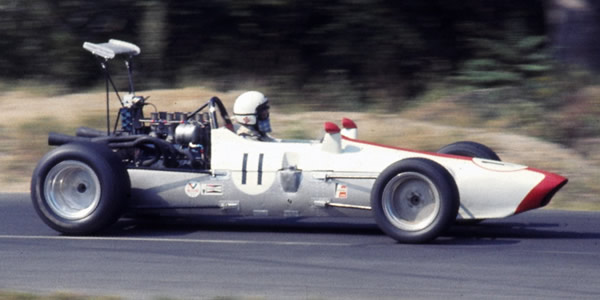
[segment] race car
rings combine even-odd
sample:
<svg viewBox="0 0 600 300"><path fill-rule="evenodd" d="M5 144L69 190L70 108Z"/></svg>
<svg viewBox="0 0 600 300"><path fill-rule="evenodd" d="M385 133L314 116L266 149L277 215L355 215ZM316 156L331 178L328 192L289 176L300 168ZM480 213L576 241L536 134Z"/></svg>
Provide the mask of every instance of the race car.
<svg viewBox="0 0 600 300"><path fill-rule="evenodd" d="M557 191L567 183L567 179L559 175L522 165L503 162L493 150L477 142L463 141L448 145L433 153L377 144L360 140L356 123L346 117L341 122L341 128L333 122L324 122L324 137L319 140L277 140L273 142L258 141L237 136L224 104L215 96L193 112L151 112L149 118L143 113L148 99L135 94L132 77L132 59L141 52L136 45L118 40L110 40L106 43L84 43L83 47L97 57L107 73L107 132L83 127L78 129L75 136L49 133L49 144L56 146L40 160L32 176L31 196L36 212L47 225L63 234L76 235L94 234L108 227L124 215L148 212L228 218L250 217L296 219L310 217L354 217L373 218L380 229L392 238L402 243L424 243L437 238L457 220L480 220L505 217L547 205ZM129 93L121 98L104 64L116 57L124 58L129 73ZM113 129L110 125L108 90L111 84L121 103Z"/></svg>

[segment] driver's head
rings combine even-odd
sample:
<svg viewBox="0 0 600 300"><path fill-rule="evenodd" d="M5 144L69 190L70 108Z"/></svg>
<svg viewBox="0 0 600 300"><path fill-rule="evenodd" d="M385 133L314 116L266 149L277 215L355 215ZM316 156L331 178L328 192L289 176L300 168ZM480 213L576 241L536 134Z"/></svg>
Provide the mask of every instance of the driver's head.
<svg viewBox="0 0 600 300"><path fill-rule="evenodd" d="M234 118L237 123L246 126L254 126L256 130L262 133L266 133L271 132L269 117L269 103L267 98L261 93L257 91L249 91L240 95L236 100L233 109Z"/></svg>

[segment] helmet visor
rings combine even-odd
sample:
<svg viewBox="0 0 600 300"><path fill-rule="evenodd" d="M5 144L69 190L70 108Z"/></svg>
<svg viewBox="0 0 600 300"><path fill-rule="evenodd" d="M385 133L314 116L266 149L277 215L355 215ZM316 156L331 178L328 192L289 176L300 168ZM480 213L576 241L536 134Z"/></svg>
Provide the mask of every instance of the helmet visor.
<svg viewBox="0 0 600 300"><path fill-rule="evenodd" d="M269 119L269 114L270 116L269 109L270 108L267 101L257 107L256 111L257 113L257 119L260 120L265 120Z"/></svg>

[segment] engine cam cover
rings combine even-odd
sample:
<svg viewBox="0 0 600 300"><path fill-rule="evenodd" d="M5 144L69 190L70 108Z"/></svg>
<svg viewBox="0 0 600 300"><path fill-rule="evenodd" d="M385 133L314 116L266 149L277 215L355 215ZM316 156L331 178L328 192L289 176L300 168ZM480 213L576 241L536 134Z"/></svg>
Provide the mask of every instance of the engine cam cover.
<svg viewBox="0 0 600 300"><path fill-rule="evenodd" d="M203 129L201 126L194 124L181 124L176 127L175 134L175 140L177 144L186 145L190 143L195 144L200 144L202 141L202 133Z"/></svg>

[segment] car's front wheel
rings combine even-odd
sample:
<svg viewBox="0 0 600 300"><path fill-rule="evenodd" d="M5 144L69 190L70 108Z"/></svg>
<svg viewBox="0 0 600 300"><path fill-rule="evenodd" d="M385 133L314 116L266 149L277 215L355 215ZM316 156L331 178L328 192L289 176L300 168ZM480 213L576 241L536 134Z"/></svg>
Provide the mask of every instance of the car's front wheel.
<svg viewBox="0 0 600 300"><path fill-rule="evenodd" d="M457 215L459 206L459 199L457 187L451 175L444 167L433 161L421 158L412 158L399 161L391 165L380 174L375 182L371 195L371 205L376 222L382 231L399 242L406 243L423 243L434 239L450 226L451 226Z"/></svg>
<svg viewBox="0 0 600 300"><path fill-rule="evenodd" d="M469 157L473 157L485 159L501 161L500 157L490 148L485 145L476 142L468 141L460 141L445 146L438 150L437 153L446 154L457 155Z"/></svg>
<svg viewBox="0 0 600 300"><path fill-rule="evenodd" d="M43 221L53 229L66 234L90 234L105 228L116 221L122 212L130 191L130 184L127 170L116 154L103 145L88 143L74 143L61 146L47 153L39 162L32 176L31 189L31 198L36 211Z"/></svg>

